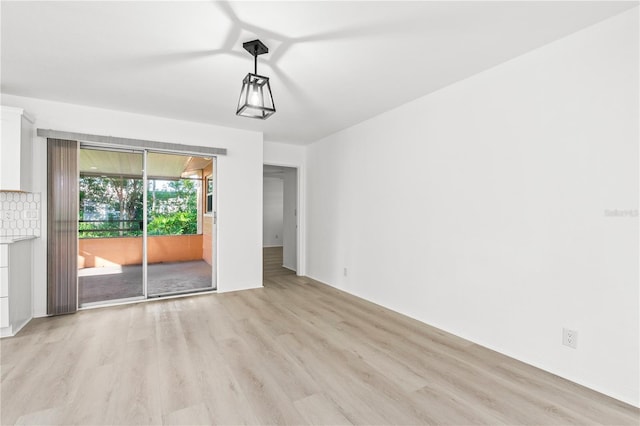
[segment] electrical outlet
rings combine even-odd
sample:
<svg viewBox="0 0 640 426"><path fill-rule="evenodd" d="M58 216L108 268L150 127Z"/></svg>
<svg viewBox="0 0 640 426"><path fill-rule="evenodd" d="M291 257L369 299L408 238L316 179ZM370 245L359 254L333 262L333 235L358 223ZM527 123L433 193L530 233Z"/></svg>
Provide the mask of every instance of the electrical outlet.
<svg viewBox="0 0 640 426"><path fill-rule="evenodd" d="M574 330L566 329L568 328L563 328L563 339L562 341L563 345L573 348L577 348L577 344L578 332Z"/></svg>
<svg viewBox="0 0 640 426"><path fill-rule="evenodd" d="M348 272L346 267L344 268L343 269L343 274L346 278L347 275L347 271Z"/></svg>
<svg viewBox="0 0 640 426"><path fill-rule="evenodd" d="M14 218L14 212L9 210L10 211L6 211L2 212L2 219L5 220L13 220Z"/></svg>

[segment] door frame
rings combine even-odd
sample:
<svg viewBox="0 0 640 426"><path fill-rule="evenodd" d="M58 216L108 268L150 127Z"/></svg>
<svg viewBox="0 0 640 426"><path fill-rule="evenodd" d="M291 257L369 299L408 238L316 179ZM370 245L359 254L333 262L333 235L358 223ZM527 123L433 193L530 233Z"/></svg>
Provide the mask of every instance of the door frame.
<svg viewBox="0 0 640 426"><path fill-rule="evenodd" d="M121 145L97 142L85 142L79 139L77 148L78 162L79 165L80 149L95 149L109 151L132 151L142 153L143 169L143 211L142 258L142 283L143 295L128 298L107 300L102 302L91 302L80 306L79 295L79 279L76 280L76 302L77 310L96 308L155 300L159 298L169 298L211 293L217 291L218 275L218 249L217 230L218 198L217 193L218 169L217 165L218 155L207 154L169 149L146 148L133 145ZM147 214L148 204L148 176L147 172L148 154L153 152L186 156L195 156L199 157L208 156L212 158L212 174L214 199L213 206L214 215L212 221L212 279L211 286L200 289L175 292L150 296L148 290L148 220ZM77 244L76 252L79 253L79 234L76 238ZM77 180L80 178L80 171L78 166ZM203 194L205 183L203 182Z"/></svg>
<svg viewBox="0 0 640 426"><path fill-rule="evenodd" d="M304 197L304 167L300 164L281 162L263 162L263 165L283 167L296 169L297 194L296 207L297 211L296 218L296 274L298 276L304 276L306 272L306 260L304 246L305 248L305 217L306 217Z"/></svg>

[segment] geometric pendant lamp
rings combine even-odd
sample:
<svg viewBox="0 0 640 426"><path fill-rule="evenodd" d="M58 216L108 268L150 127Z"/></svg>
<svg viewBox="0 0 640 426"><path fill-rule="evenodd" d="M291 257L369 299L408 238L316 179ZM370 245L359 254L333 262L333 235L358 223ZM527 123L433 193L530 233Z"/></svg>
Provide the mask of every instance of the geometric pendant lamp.
<svg viewBox="0 0 640 426"><path fill-rule="evenodd" d="M254 58L254 73L250 73L244 78L238 104L236 115L245 117L261 119L263 120L273 115L276 111L274 104L268 77L262 76L257 74L257 57L262 54L268 53L268 48L259 40L255 40L243 43L243 48L249 52Z"/></svg>

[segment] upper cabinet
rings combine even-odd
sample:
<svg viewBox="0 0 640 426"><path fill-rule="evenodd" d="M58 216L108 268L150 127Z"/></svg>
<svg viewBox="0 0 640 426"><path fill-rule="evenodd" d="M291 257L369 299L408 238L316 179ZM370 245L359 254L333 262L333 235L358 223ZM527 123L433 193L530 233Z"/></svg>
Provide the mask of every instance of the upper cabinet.
<svg viewBox="0 0 640 426"><path fill-rule="evenodd" d="M31 191L32 187L31 182L32 158L33 128L33 120L20 108L2 106L1 113L0 167L0 190L11 191Z"/></svg>

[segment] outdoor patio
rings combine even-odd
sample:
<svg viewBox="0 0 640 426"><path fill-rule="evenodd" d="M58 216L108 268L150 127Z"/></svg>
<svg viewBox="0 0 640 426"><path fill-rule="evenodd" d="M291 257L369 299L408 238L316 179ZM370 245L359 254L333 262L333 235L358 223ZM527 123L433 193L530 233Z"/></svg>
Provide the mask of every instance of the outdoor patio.
<svg viewBox="0 0 640 426"><path fill-rule="evenodd" d="M80 305L91 303L143 296L142 277L142 265L126 265L122 266L112 266L85 268L79 270L79 299ZM212 283L212 266L203 260L157 263L148 265L148 291L150 295L186 291L211 287Z"/></svg>

